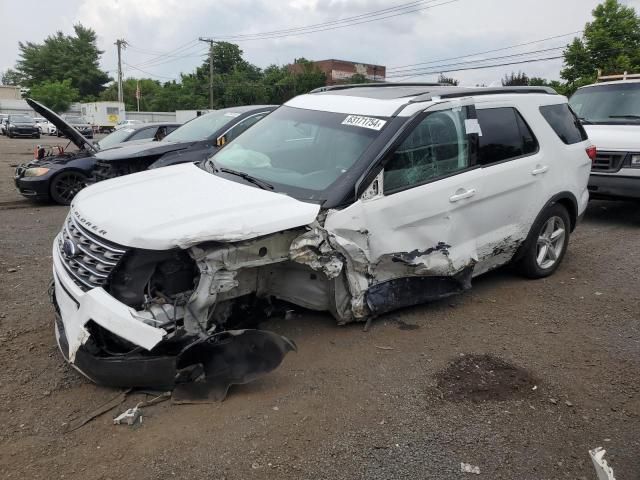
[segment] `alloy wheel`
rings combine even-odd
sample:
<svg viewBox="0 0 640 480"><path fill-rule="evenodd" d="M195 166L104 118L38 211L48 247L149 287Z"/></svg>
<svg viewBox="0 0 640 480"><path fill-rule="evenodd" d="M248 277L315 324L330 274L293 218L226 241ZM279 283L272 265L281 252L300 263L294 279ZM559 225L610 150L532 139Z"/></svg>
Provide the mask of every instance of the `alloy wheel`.
<svg viewBox="0 0 640 480"><path fill-rule="evenodd" d="M548 269L554 266L560 257L563 251L566 232L566 226L564 220L558 216L551 216L545 223L539 234L537 242L536 259L537 265L542 269Z"/></svg>

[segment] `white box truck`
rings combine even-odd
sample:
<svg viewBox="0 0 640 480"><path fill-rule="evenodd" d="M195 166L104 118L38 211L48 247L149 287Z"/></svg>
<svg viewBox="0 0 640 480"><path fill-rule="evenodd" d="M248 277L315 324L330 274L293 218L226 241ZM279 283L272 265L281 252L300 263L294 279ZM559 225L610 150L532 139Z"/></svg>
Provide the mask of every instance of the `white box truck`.
<svg viewBox="0 0 640 480"><path fill-rule="evenodd" d="M104 102L81 103L81 115L99 132L109 132L114 130L117 123L122 120L126 119L125 103L104 101Z"/></svg>

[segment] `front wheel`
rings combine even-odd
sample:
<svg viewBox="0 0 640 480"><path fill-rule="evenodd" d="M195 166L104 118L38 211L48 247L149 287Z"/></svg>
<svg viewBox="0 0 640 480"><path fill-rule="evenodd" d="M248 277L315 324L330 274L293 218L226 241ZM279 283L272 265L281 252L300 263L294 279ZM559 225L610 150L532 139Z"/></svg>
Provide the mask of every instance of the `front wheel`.
<svg viewBox="0 0 640 480"><path fill-rule="evenodd" d="M517 265L521 273L526 277L534 279L543 278L553 274L563 260L568 245L571 226L569 215L565 207L559 204L555 204L543 212L535 222L525 243L523 255Z"/></svg>
<svg viewBox="0 0 640 480"><path fill-rule="evenodd" d="M76 194L86 186L87 182L87 176L80 172L73 171L59 173L52 181L50 188L50 194L53 201L63 205L69 205Z"/></svg>

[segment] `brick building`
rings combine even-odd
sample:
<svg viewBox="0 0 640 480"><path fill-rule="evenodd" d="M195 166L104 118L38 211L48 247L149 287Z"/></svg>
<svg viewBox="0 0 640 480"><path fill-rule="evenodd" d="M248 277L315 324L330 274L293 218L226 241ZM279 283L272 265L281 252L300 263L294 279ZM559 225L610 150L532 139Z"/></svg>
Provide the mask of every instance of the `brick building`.
<svg viewBox="0 0 640 480"><path fill-rule="evenodd" d="M385 81L386 71L386 66L366 64L349 61L333 59L317 61L311 62L326 74L327 81L327 85L331 85L348 82L352 76L359 74L364 75L369 81ZM295 72L296 70L296 63L289 66Z"/></svg>

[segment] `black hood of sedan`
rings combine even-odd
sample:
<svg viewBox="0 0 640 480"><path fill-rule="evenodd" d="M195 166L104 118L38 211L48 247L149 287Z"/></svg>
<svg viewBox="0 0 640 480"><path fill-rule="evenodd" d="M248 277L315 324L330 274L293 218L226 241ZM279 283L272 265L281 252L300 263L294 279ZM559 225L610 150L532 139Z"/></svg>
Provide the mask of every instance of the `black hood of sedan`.
<svg viewBox="0 0 640 480"><path fill-rule="evenodd" d="M206 142L207 141L195 142L173 142L162 141L156 142L129 145L102 150L96 155L96 159L103 161L117 162L118 161L163 155L167 153L185 149L191 146Z"/></svg>
<svg viewBox="0 0 640 480"><path fill-rule="evenodd" d="M74 143L79 149L89 151L95 153L100 149L94 145L91 141L86 138L76 129L51 110L33 99L27 98L26 101L35 111L50 122L54 124L58 130L60 132Z"/></svg>

